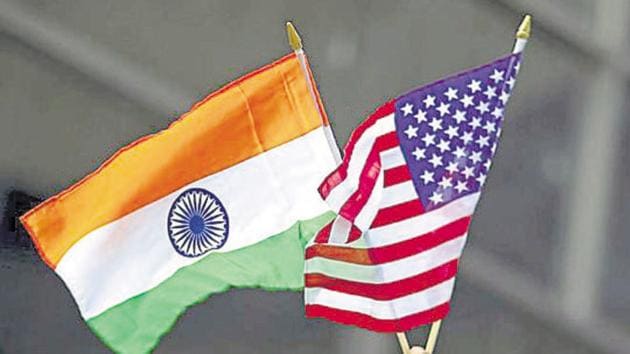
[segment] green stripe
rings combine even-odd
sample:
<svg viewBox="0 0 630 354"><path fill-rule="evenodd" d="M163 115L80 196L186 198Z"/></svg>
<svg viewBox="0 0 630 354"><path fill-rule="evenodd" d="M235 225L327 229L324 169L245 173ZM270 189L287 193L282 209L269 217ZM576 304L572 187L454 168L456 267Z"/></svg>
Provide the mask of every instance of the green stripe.
<svg viewBox="0 0 630 354"><path fill-rule="evenodd" d="M327 213L313 219L296 223L289 229L284 232L266 239L254 245L231 252L211 254L193 265L180 269L171 277L152 290L132 298L87 321L88 325L99 338L116 353L148 353L158 344L160 338L170 330L179 316L183 314L187 307L204 301L211 295L226 291L231 288L260 288L271 291L278 290L292 290L297 291L303 289L304 249L305 245L322 226L333 218L334 213Z"/></svg>

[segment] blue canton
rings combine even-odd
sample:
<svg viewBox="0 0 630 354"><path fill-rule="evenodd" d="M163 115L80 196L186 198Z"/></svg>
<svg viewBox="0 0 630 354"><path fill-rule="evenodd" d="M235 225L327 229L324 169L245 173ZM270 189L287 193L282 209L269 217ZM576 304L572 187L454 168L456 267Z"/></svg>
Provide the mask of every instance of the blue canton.
<svg viewBox="0 0 630 354"><path fill-rule="evenodd" d="M410 171L414 185L425 210L432 210L463 196L479 192L486 179L501 131L504 109L513 89L520 64L521 54L513 54L487 65L465 72L417 89L400 97L396 101L395 120L397 133L402 151Z"/></svg>

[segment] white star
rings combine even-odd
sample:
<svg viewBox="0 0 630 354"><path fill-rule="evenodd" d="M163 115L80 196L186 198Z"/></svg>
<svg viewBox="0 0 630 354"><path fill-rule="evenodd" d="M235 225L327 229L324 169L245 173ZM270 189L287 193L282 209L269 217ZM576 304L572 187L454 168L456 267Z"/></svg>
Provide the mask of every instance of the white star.
<svg viewBox="0 0 630 354"><path fill-rule="evenodd" d="M457 94L458 90L452 87L449 87L447 91L443 94L447 97L448 101L451 101L458 98Z"/></svg>
<svg viewBox="0 0 630 354"><path fill-rule="evenodd" d="M456 149L453 153L453 154L457 159L461 159L465 157L467 155L464 148L460 146L456 148Z"/></svg>
<svg viewBox="0 0 630 354"><path fill-rule="evenodd" d="M442 158L442 156L438 156L437 154L433 154L432 158L428 161L428 162L432 164L433 168L435 168L443 165Z"/></svg>
<svg viewBox="0 0 630 354"><path fill-rule="evenodd" d="M445 103L443 101L437 109L440 113L441 118L442 117L447 114L450 114L450 104L447 104Z"/></svg>
<svg viewBox="0 0 630 354"><path fill-rule="evenodd" d="M449 126L447 130L443 133L447 135L451 139L458 135L458 130L459 128L455 126Z"/></svg>
<svg viewBox="0 0 630 354"><path fill-rule="evenodd" d="M444 153L446 151L450 151L450 144L447 140L443 139L442 139L438 145L437 143L437 148L439 149L441 153Z"/></svg>
<svg viewBox="0 0 630 354"><path fill-rule="evenodd" d="M405 116L405 117L410 114L412 114L413 110L413 105L410 103L406 103L401 109L402 113L403 111L403 116Z"/></svg>
<svg viewBox="0 0 630 354"><path fill-rule="evenodd" d="M468 145L473 139L473 133L471 132L464 132L463 136L461 138L465 145Z"/></svg>
<svg viewBox="0 0 630 354"><path fill-rule="evenodd" d="M484 147L485 146L490 146L489 141L489 136L482 136L480 135L476 142L479 146L480 149Z"/></svg>
<svg viewBox="0 0 630 354"><path fill-rule="evenodd" d="M476 164L482 161L481 152L479 151L473 151L469 158L474 164Z"/></svg>
<svg viewBox="0 0 630 354"><path fill-rule="evenodd" d="M481 173L480 174L476 179L476 181L481 185L479 186L483 186L487 177L485 174Z"/></svg>
<svg viewBox="0 0 630 354"><path fill-rule="evenodd" d="M437 204L441 202L443 202L442 194L435 191L429 199L429 200L435 204Z"/></svg>
<svg viewBox="0 0 630 354"><path fill-rule="evenodd" d="M465 167L462 173L466 178L472 178L470 177L474 176L474 167L472 166L467 166L469 167Z"/></svg>
<svg viewBox="0 0 630 354"><path fill-rule="evenodd" d="M498 69L494 69L494 71L492 75L490 77L493 81L494 79L495 84L497 84L503 80L504 72L505 71L499 71Z"/></svg>
<svg viewBox="0 0 630 354"><path fill-rule="evenodd" d="M467 191L468 191L468 187L466 186L466 182L464 181L458 181L456 186L454 187L457 192L461 194L462 192Z"/></svg>
<svg viewBox="0 0 630 354"><path fill-rule="evenodd" d="M497 119L501 118L503 114L503 109L499 108L500 107L495 107L492 113L491 113L494 118Z"/></svg>
<svg viewBox="0 0 630 354"><path fill-rule="evenodd" d="M420 177L425 185L431 182L434 182L434 177L433 179L434 173L429 171L430 170L425 170L423 174Z"/></svg>
<svg viewBox="0 0 630 354"><path fill-rule="evenodd" d="M445 169L450 173L453 174L457 172L458 172L458 163L454 161L450 163L449 164Z"/></svg>
<svg viewBox="0 0 630 354"><path fill-rule="evenodd" d="M410 139L417 136L418 127L413 127L412 125L408 125L407 129L403 132L406 134L408 139Z"/></svg>
<svg viewBox="0 0 630 354"><path fill-rule="evenodd" d="M510 95L507 91L503 91L500 96L499 99L502 103L504 105L506 104L510 96Z"/></svg>
<svg viewBox="0 0 630 354"><path fill-rule="evenodd" d="M425 150L427 149L421 149L418 147L416 147L412 153L417 161L423 158L426 158L425 154Z"/></svg>
<svg viewBox="0 0 630 354"><path fill-rule="evenodd" d="M510 90L512 90L515 84L515 79L514 77L510 77L510 79L508 79L506 83L510 88Z"/></svg>
<svg viewBox="0 0 630 354"><path fill-rule="evenodd" d="M469 124L469 126L473 129L475 129L481 127L481 119L478 117L473 117L472 121Z"/></svg>
<svg viewBox="0 0 630 354"><path fill-rule="evenodd" d="M498 95L496 93L496 88L491 86L488 86L485 91L484 94L487 98L489 100L490 100Z"/></svg>
<svg viewBox="0 0 630 354"><path fill-rule="evenodd" d="M477 111L481 114L483 114L489 111L489 104L488 102L480 101L478 105L476 107Z"/></svg>
<svg viewBox="0 0 630 354"><path fill-rule="evenodd" d="M442 119L434 118L429 124L429 126L434 130L432 131L437 131L442 129Z"/></svg>
<svg viewBox="0 0 630 354"><path fill-rule="evenodd" d="M491 166L492 162L489 158L483 165L485 168L487 173L487 170L488 172Z"/></svg>
<svg viewBox="0 0 630 354"><path fill-rule="evenodd" d="M425 112L420 109L419 108L417 112L414 116L416 119L418 124L422 123L427 121L426 114Z"/></svg>
<svg viewBox="0 0 630 354"><path fill-rule="evenodd" d="M485 131L486 129L487 134L489 134L495 131L496 129L496 123L489 121L487 121L483 128Z"/></svg>
<svg viewBox="0 0 630 354"><path fill-rule="evenodd" d="M432 145L435 144L435 135L427 132L423 138L421 139L427 147Z"/></svg>
<svg viewBox="0 0 630 354"><path fill-rule="evenodd" d="M465 111L459 110L457 110L453 117L459 125L460 124L466 120L466 116Z"/></svg>
<svg viewBox="0 0 630 354"><path fill-rule="evenodd" d="M518 73L520 70L520 62L517 62L514 67L515 72Z"/></svg>
<svg viewBox="0 0 630 354"><path fill-rule="evenodd" d="M473 99L474 97L470 95L465 94L460 100L461 104L465 107L463 108L468 108L468 107L473 105L474 104Z"/></svg>
<svg viewBox="0 0 630 354"><path fill-rule="evenodd" d="M450 177L444 176L440 182L438 182L438 184L441 188L445 190L446 189L452 187L452 177Z"/></svg>
<svg viewBox="0 0 630 354"><path fill-rule="evenodd" d="M429 94L423 101L425 108L429 108L433 106L435 106L435 101L436 97Z"/></svg>
<svg viewBox="0 0 630 354"><path fill-rule="evenodd" d="M481 91L481 85L480 87L481 81L473 79L467 86L473 94L477 92L477 91Z"/></svg>

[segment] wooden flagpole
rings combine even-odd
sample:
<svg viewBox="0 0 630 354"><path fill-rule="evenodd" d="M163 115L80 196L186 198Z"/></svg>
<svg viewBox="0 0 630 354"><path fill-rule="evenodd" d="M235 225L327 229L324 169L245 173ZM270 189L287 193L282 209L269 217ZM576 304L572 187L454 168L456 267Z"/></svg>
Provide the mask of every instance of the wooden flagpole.
<svg viewBox="0 0 630 354"><path fill-rule="evenodd" d="M432 354L435 348L437 341L437 340L441 326L442 320L438 320L432 324L429 333L426 345L426 347L425 351L430 354Z"/></svg>
<svg viewBox="0 0 630 354"><path fill-rule="evenodd" d="M405 333L403 332L397 332L396 335L401 348L403 354L410 354L410 346Z"/></svg>
<svg viewBox="0 0 630 354"><path fill-rule="evenodd" d="M397 332L396 336L401 348L403 354L433 354L436 346L442 322L442 319L432 323L429 332L425 348L418 346L410 347L407 337L405 332ZM312 98L317 103L317 98L313 90L313 85L310 74L306 65L306 61L301 39L294 26L291 22L287 22L286 27L289 44L296 54L301 64L308 83ZM530 14L526 14L523 19L516 34L516 41L513 48L513 53L519 53L523 51L531 34L532 19ZM337 156L337 163L341 161L340 156ZM323 119L323 112L319 112Z"/></svg>

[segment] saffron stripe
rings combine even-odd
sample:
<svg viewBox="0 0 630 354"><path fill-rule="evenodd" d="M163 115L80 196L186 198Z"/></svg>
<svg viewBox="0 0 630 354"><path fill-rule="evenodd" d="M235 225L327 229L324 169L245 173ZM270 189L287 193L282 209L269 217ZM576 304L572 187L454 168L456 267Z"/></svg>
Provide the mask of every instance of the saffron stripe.
<svg viewBox="0 0 630 354"><path fill-rule="evenodd" d="M297 56L292 53L273 63L242 77L209 95L166 129L139 139L118 151L95 171L61 193L52 197L20 218L33 239L41 256L50 267L55 269L65 253L87 234L119 219L193 182L226 169L291 141L324 125L313 101Z"/></svg>

